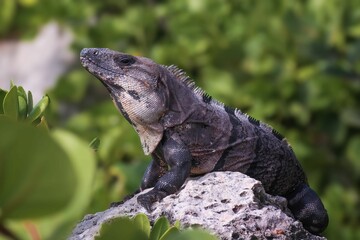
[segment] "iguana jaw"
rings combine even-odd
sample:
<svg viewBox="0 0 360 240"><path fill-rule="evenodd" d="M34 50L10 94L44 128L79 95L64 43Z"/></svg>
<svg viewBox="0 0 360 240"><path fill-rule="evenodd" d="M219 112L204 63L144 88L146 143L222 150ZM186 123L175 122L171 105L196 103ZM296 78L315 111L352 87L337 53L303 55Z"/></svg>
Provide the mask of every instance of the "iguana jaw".
<svg viewBox="0 0 360 240"><path fill-rule="evenodd" d="M116 106L127 120L132 124L139 135L145 153L148 154L152 152L162 138L163 130L159 120L167 109L164 94L165 91L160 89L163 85L159 86L159 73L160 68L152 61L146 58L136 57L107 49L102 49L91 48L87 49L83 49L80 54L80 60L85 69L100 80L107 88Z"/></svg>
<svg viewBox="0 0 360 240"><path fill-rule="evenodd" d="M100 80L108 89L112 93L115 91L129 91L133 94L135 90L140 94L145 92L152 93L157 90L158 78L158 65L149 59L145 58L132 56L130 55L104 48L84 48L80 54L80 60L85 69Z"/></svg>
<svg viewBox="0 0 360 240"><path fill-rule="evenodd" d="M108 90L111 93L117 90L118 89L123 89L122 85L116 84L116 79L121 79L124 75L122 69L118 69L118 71L114 71L112 68L103 66L99 61L97 58L97 54L98 56L100 50L94 49L88 49L86 48L81 51L80 56L80 61L84 68L93 75L100 80L100 81Z"/></svg>

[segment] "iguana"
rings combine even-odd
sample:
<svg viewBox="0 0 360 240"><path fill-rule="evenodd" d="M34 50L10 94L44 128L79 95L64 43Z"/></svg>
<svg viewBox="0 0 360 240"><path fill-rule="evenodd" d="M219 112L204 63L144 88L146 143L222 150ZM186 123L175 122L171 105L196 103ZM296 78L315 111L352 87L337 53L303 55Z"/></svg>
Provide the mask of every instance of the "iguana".
<svg viewBox="0 0 360 240"><path fill-rule="evenodd" d="M226 106L213 98L197 87L191 79L184 72L173 65L169 66L160 65L145 57L138 57L104 48L86 48L81 51L80 56L82 65L105 85L117 107L130 124L134 127L140 138L143 150L146 155L151 154L152 161L145 172L141 185L140 190L155 187L150 191L138 197L138 202L150 212L153 203L165 197L178 191L189 176L201 175L214 171L239 171L262 182L266 192L273 195L280 195L287 199L289 208L296 219L300 220L305 228L312 233L319 234L327 227L328 221L327 212L319 197L309 186L306 176L287 141L276 131L268 125L261 122L238 110Z"/></svg>

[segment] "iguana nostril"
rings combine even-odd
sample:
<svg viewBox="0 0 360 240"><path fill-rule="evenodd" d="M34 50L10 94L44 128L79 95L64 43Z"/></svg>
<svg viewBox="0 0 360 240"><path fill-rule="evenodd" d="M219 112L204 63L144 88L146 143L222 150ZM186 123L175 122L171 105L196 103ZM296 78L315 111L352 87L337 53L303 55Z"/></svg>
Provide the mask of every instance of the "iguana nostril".
<svg viewBox="0 0 360 240"><path fill-rule="evenodd" d="M96 49L93 53L94 56L97 56L99 53L98 49L97 51Z"/></svg>
<svg viewBox="0 0 360 240"><path fill-rule="evenodd" d="M80 53L80 57L85 57L89 51L89 49L87 48L83 48Z"/></svg>

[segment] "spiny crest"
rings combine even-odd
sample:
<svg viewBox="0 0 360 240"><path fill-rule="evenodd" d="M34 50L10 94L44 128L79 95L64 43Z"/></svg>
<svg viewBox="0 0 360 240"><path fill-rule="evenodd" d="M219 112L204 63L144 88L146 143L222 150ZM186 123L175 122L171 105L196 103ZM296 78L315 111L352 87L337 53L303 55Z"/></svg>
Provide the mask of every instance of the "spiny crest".
<svg viewBox="0 0 360 240"><path fill-rule="evenodd" d="M200 88L196 86L194 82L186 73L186 72L174 65L167 66L163 64L163 67L170 71L176 78L178 80L185 83L202 101L211 105L219 107L224 110L230 114L234 114L240 121L248 121L256 126L257 126L274 135L278 139L287 143L288 147L292 149L290 145L284 137L276 130L269 125L260 121L236 108L234 109L225 105L221 102L214 99L208 94Z"/></svg>
<svg viewBox="0 0 360 240"><path fill-rule="evenodd" d="M293 150L292 149L291 145L290 145L285 137L271 126L258 120L253 117L246 114L240 113L244 115L245 115L248 121L253 124L257 126L258 126L266 131L271 133L273 135L279 140L285 142L291 150Z"/></svg>
<svg viewBox="0 0 360 240"><path fill-rule="evenodd" d="M170 71L176 78L176 79L181 81L185 83L186 85L192 89L196 88L195 84L192 80L186 73L186 72L174 65L168 65L170 66L163 65L163 67Z"/></svg>
<svg viewBox="0 0 360 240"><path fill-rule="evenodd" d="M255 125L258 126L260 126L260 121L256 119L251 116L248 116L248 118L249 122L250 122Z"/></svg>
<svg viewBox="0 0 360 240"><path fill-rule="evenodd" d="M165 68L171 72L176 78L178 80L185 83L196 95L197 97L206 103L215 105L216 106L224 107L224 104L215 100L208 94L199 87L196 86L194 82L186 73L186 72L174 65L167 66L165 65L161 65Z"/></svg>
<svg viewBox="0 0 360 240"><path fill-rule="evenodd" d="M277 131L278 130L272 129L272 131L273 135L277 137L279 140L283 140L284 138L284 136Z"/></svg>

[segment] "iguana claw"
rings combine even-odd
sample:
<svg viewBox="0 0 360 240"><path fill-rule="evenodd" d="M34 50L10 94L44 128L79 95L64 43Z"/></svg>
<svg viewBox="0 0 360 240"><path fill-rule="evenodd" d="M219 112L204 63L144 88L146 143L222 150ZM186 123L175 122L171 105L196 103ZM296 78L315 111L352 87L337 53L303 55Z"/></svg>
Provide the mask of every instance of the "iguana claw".
<svg viewBox="0 0 360 240"><path fill-rule="evenodd" d="M137 200L139 204L145 208L148 212L152 212L154 210L152 207L153 203L160 201L163 198L167 195L165 192L155 190L151 190L151 191L142 195L138 196Z"/></svg>
<svg viewBox="0 0 360 240"><path fill-rule="evenodd" d="M153 211L152 206L152 204L156 201L151 202L146 196L142 195L143 196L139 196L137 200L140 205L144 207L147 211L147 212L151 213Z"/></svg>

